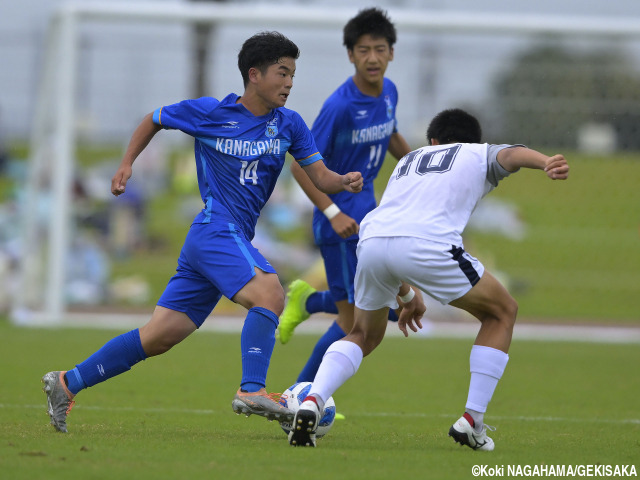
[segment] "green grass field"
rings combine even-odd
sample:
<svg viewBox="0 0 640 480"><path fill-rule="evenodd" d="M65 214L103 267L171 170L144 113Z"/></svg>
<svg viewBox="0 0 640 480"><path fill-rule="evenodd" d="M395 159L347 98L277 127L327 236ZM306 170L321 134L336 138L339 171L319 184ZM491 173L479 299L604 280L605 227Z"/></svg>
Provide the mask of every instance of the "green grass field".
<svg viewBox="0 0 640 480"><path fill-rule="evenodd" d="M200 331L165 355L145 361L127 373L81 393L69 418L69 435L56 433L49 425L39 377L50 369L69 369L119 332L88 329L18 329L1 321L3 379L0 400L0 471L5 479L142 479L281 478L350 479L428 478L471 479L473 465L633 465L640 470L640 416L638 412L640 351L637 344L548 343L518 340L512 345L510 362L485 419L497 428L495 452L476 452L460 447L446 436L450 425L461 413L467 396L469 341L390 337L363 364L359 373L334 396L339 411L348 418L337 423L316 449L291 448L278 425L257 417L236 416L229 406L240 377L239 335ZM287 346L276 345L267 388L281 392L293 382L317 337L297 335Z"/></svg>

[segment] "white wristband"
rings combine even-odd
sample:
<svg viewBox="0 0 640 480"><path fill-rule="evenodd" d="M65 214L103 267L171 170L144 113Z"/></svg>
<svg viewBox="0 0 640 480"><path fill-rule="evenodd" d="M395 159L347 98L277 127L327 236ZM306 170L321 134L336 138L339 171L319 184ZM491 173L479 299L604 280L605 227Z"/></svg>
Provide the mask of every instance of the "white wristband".
<svg viewBox="0 0 640 480"><path fill-rule="evenodd" d="M333 203L323 210L323 214L325 215L328 220L331 220L342 211L340 209L335 203Z"/></svg>
<svg viewBox="0 0 640 480"><path fill-rule="evenodd" d="M408 293L403 296L399 296L400 300L405 304L409 302L413 299L415 295L415 291L411 288L410 288Z"/></svg>

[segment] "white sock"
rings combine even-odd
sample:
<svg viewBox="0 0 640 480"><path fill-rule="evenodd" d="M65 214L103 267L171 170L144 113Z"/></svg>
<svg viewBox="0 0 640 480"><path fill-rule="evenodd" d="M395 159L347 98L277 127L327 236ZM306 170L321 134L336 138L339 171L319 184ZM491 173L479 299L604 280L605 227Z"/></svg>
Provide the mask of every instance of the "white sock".
<svg viewBox="0 0 640 480"><path fill-rule="evenodd" d="M483 421L483 415L486 410L494 392L498 382L502 375L508 362L509 355L499 350L484 346L473 345L470 356L470 365L471 377L468 396L466 406L467 411L471 414L474 419L476 429L481 429Z"/></svg>
<svg viewBox="0 0 640 480"><path fill-rule="evenodd" d="M318 396L324 402L335 393L337 389L356 373L361 363L363 356L363 352L357 344L349 341L340 340L333 343L327 350L324 356L321 364L317 372L309 393Z"/></svg>

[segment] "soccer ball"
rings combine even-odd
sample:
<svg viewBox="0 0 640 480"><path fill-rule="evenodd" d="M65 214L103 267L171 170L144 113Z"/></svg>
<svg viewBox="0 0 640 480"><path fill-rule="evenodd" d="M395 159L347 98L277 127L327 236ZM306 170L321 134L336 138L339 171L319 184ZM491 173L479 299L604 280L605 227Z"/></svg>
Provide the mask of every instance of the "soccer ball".
<svg viewBox="0 0 640 480"><path fill-rule="evenodd" d="M279 403L296 413L308 394L311 386L311 382L298 382L287 389L280 398ZM316 438L321 438L328 433L334 423L336 410L335 403L332 396L325 403L324 409L321 416L316 433ZM291 430L291 422L280 422L283 431L288 435Z"/></svg>

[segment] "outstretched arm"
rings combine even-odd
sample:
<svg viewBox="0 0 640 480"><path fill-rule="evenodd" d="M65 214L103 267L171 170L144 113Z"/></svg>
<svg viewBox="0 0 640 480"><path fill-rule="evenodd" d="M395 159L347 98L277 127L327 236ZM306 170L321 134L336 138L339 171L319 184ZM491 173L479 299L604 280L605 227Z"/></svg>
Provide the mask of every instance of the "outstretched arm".
<svg viewBox="0 0 640 480"><path fill-rule="evenodd" d="M497 155L497 159L501 166L511 173L522 167L527 168L544 170L548 177L553 180L564 180L568 178L569 170L569 166L563 155L559 154L550 157L534 150L524 147L503 148Z"/></svg>
<svg viewBox="0 0 640 480"><path fill-rule="evenodd" d="M332 199L325 193L316 188L313 182L303 168L294 161L291 166L292 174L307 196L318 209L324 212L329 207L334 204ZM334 206L326 214L335 232L343 238L351 236L359 231L359 225L353 218L340 211L338 207Z"/></svg>
<svg viewBox="0 0 640 480"><path fill-rule="evenodd" d="M310 179L315 187L322 192L328 194L338 193L344 190L352 193L356 193L362 191L363 180L360 172L350 172L344 175L341 175L327 168L323 161L317 161L303 167L304 171Z"/></svg>
<svg viewBox="0 0 640 480"><path fill-rule="evenodd" d="M135 160L148 144L155 135L155 134L163 128L153 122L153 113L149 113L143 119L134 132L118 169L111 182L111 191L113 195L118 196L125 191L127 181L132 176L132 166Z"/></svg>

